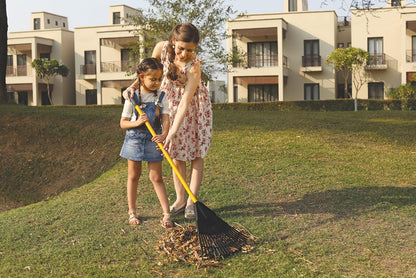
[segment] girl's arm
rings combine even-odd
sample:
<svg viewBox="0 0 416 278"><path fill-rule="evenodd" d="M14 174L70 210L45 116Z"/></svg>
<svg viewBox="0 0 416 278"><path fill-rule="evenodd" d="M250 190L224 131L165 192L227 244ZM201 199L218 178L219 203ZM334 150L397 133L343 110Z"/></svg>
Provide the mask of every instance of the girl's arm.
<svg viewBox="0 0 416 278"><path fill-rule="evenodd" d="M135 121L130 121L131 118L129 117L121 117L120 122L120 127L125 130L128 129L137 127L144 124L148 119L146 114L141 114L143 115L139 115L138 119Z"/></svg>
<svg viewBox="0 0 416 278"><path fill-rule="evenodd" d="M185 86L183 94L180 102L178 106L177 112L174 119L173 124L169 130L169 132L165 142L165 146L169 151L172 138L176 134L183 122L189 105L192 99L199 84L201 77L200 62L196 62L187 74L188 81Z"/></svg>

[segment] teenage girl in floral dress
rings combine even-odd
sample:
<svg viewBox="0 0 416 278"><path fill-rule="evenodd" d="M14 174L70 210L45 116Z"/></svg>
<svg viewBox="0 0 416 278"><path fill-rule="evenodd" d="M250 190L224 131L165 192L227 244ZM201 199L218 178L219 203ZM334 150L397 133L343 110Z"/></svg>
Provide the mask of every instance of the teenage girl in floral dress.
<svg viewBox="0 0 416 278"><path fill-rule="evenodd" d="M207 155L212 136L212 110L209 93L201 78L201 60L197 58L194 52L199 42L199 33L196 27L190 23L184 23L176 26L171 33L168 41L159 42L154 48L152 56L162 61L164 79L159 90L166 92L168 100L170 120L170 129L165 141L164 146L171 156L181 175L186 178L186 162L191 162L189 187L196 197L202 181L203 173L204 159ZM172 215L185 211L185 218L195 218L194 204L190 198L186 199L186 192L177 176L173 173L176 195L176 199L170 209ZM127 99L134 89L127 89L123 95ZM135 81L131 87L138 86Z"/></svg>

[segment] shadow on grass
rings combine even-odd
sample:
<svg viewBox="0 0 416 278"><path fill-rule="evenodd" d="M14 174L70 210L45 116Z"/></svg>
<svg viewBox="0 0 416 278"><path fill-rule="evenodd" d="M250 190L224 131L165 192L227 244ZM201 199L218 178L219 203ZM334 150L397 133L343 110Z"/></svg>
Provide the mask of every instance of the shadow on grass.
<svg viewBox="0 0 416 278"><path fill-rule="evenodd" d="M267 215L269 216L288 215L311 214L330 214L334 216L327 221L347 218L365 213L390 210L408 206L416 205L416 187L396 187L392 186L378 187L372 187L362 187L346 188L338 190L331 190L320 192L305 194L301 199L283 202L248 203L241 206L229 206L223 207L221 211L226 215L231 217L239 215L243 209L248 215L257 216Z"/></svg>

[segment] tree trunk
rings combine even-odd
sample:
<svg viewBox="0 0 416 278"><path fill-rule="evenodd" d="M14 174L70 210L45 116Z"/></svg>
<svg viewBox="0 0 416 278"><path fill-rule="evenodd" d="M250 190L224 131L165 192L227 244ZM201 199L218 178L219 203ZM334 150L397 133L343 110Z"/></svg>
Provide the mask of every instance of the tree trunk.
<svg viewBox="0 0 416 278"><path fill-rule="evenodd" d="M47 91L50 104L53 105L52 98L50 90L50 88L49 79L47 82Z"/></svg>
<svg viewBox="0 0 416 278"><path fill-rule="evenodd" d="M7 103L8 98L6 84L6 78L7 58L7 34L8 30L7 17L6 4L6 0L0 0L0 103Z"/></svg>

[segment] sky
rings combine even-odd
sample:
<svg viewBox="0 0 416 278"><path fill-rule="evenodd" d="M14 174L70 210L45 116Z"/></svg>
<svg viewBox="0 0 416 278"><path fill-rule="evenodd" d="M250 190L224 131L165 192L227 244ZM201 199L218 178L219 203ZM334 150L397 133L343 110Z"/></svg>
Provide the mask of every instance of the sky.
<svg viewBox="0 0 416 278"><path fill-rule="evenodd" d="M29 31L31 26L31 13L43 11L67 17L70 31L77 27L81 27L105 25L109 25L109 5L125 4L133 8L139 8L146 9L149 3L145 0L68 0L64 1L54 0L38 0L34 1L22 0L6 0L6 5L8 20L8 26L9 32L24 31ZM260 13L283 12L284 4L284 0L226 0L227 3L234 7L235 10L246 13ZM321 0L309 0L309 10L317 10L321 9ZM335 1L329 0L330 4L323 9L336 9Z"/></svg>

